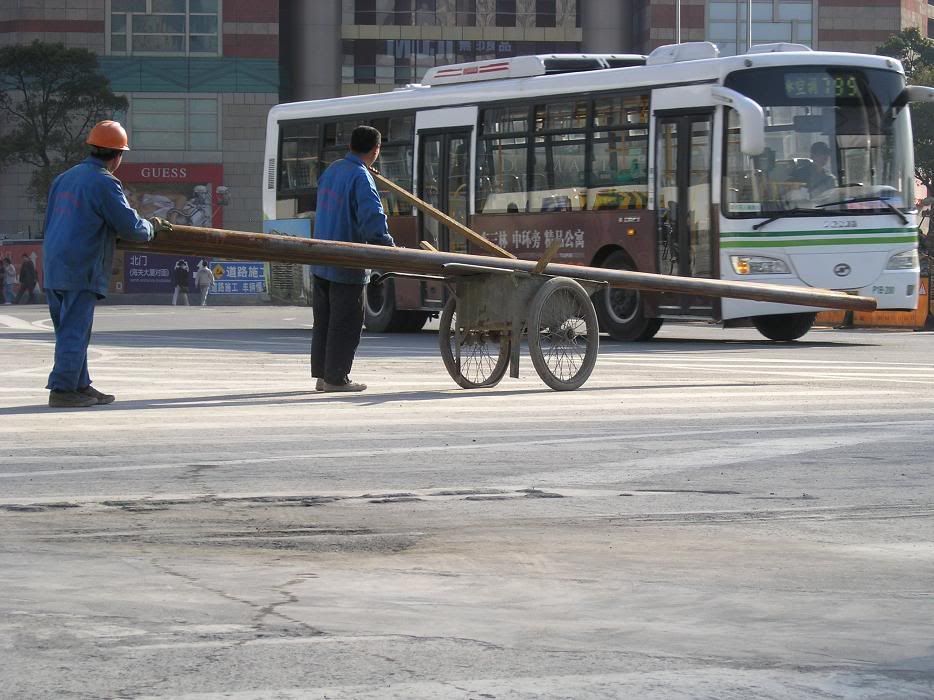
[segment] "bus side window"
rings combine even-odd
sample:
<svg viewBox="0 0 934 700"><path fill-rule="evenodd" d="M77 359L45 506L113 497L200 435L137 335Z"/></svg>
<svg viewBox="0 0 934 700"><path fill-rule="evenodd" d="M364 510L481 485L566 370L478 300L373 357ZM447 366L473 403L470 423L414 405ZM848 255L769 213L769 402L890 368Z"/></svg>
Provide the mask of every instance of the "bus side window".
<svg viewBox="0 0 934 700"><path fill-rule="evenodd" d="M411 188L412 184L413 147L409 145L386 145L381 150L380 156L376 166L382 175L407 190ZM404 201L394 192L380 190L387 216L400 216L411 215L411 205Z"/></svg>
<svg viewBox="0 0 934 700"><path fill-rule="evenodd" d="M596 210L621 209L644 209L647 205L647 165L648 137L645 129L595 132L593 136L590 189L588 193L588 208Z"/></svg>
<svg viewBox="0 0 934 700"><path fill-rule="evenodd" d="M527 147L525 138L511 138L483 140L477 162L483 164L482 174L478 178L478 200L476 207L478 213L506 213L511 203L520 211L525 211L528 204L528 195L525 183L527 175Z"/></svg>

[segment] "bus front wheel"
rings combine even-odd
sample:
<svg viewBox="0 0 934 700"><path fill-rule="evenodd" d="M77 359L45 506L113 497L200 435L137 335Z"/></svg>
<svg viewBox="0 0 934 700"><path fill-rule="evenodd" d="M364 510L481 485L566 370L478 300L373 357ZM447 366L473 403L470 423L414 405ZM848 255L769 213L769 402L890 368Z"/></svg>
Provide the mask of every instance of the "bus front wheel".
<svg viewBox="0 0 934 700"><path fill-rule="evenodd" d="M640 291L635 289L605 288L592 296L600 327L615 341L646 341L655 336L662 324L662 319L646 318ZM631 271L634 269L627 256L621 250L613 253L603 262L602 267L606 268Z"/></svg>
<svg viewBox="0 0 934 700"><path fill-rule="evenodd" d="M762 335L771 340L778 341L791 341L799 339L811 329L816 317L816 313L799 313L758 316L751 319L754 326Z"/></svg>

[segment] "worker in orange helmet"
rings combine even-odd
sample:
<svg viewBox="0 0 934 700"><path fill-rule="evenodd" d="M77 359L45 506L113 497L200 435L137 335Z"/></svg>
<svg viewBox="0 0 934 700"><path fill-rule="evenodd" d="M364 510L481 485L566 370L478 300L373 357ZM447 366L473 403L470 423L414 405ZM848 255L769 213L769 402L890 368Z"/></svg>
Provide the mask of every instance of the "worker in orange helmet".
<svg viewBox="0 0 934 700"><path fill-rule="evenodd" d="M119 122L107 120L98 123L91 130L86 141L90 148L90 156L57 177L50 188L44 228L43 259L43 283L56 336L54 364L48 380L49 406L56 408L79 408L112 403L115 397L92 388L87 365L87 354L96 302L106 296L109 285L116 238L150 242L160 231L171 230L171 225L158 217L146 221L129 205L120 182L113 174L121 164L124 153L129 150L127 133Z"/></svg>

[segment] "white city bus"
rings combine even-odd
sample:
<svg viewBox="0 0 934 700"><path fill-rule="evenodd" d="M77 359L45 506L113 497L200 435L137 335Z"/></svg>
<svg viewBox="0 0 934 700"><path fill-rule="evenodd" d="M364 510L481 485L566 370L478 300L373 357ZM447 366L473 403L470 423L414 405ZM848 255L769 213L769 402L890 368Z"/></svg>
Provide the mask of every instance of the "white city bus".
<svg viewBox="0 0 934 700"><path fill-rule="evenodd" d="M351 129L361 123L377 127L385 138L378 169L389 178L521 258L538 259L552 240L561 240L560 262L678 275L846 290L876 298L880 309L915 309L918 298L919 271L911 128L907 102L932 99L933 89L907 86L900 62L881 56L819 52L792 43L757 46L745 55L720 57L714 44L702 42L659 47L648 56L612 55L527 56L432 68L421 83L385 93L278 105L268 115L263 205L267 228L282 229L294 218L313 228L317 179L327 164L344 154ZM748 318L766 338L792 341L810 330L817 309L763 302L612 290L594 297L602 329L618 340L648 340L667 318L704 319L729 325ZM436 282L397 279L367 286L367 327L376 331L418 329L443 307L446 290ZM425 240L441 250L470 251L464 240L387 193L383 194L392 234L401 245L417 247Z"/></svg>

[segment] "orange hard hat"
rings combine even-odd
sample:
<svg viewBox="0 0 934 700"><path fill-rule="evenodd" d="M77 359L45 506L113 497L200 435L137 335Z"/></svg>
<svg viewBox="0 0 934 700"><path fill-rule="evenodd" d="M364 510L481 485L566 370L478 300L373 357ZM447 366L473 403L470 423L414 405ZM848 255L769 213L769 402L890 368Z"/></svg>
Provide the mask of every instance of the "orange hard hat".
<svg viewBox="0 0 934 700"><path fill-rule="evenodd" d="M129 150L127 133L120 123L112 120L105 120L96 124L91 130L86 141L87 144L103 148L127 151Z"/></svg>

